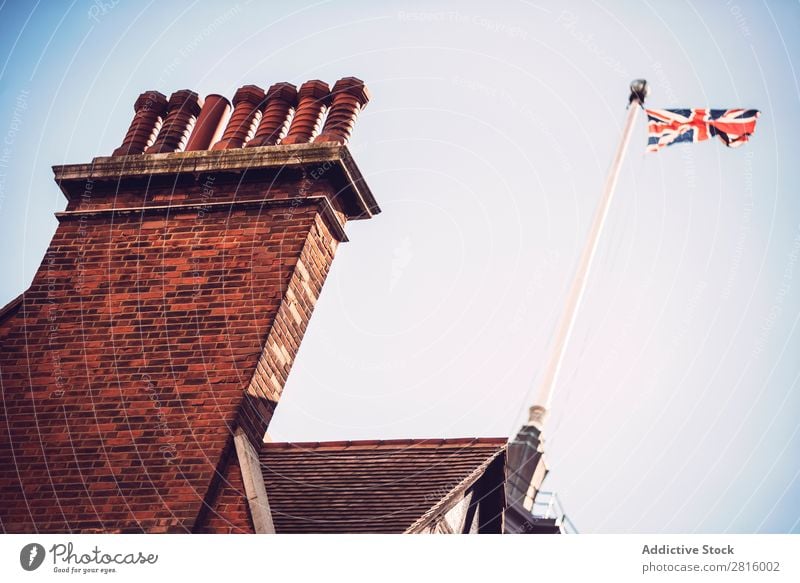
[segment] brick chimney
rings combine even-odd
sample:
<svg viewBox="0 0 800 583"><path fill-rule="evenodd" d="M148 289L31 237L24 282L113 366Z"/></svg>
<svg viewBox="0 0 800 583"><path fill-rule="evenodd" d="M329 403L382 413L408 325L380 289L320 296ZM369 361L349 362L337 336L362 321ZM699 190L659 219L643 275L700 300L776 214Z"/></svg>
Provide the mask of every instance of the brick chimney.
<svg viewBox="0 0 800 583"><path fill-rule="evenodd" d="M346 220L370 218L380 210L345 145L357 108L352 97L340 100L336 123L324 143L312 142L327 95L320 97L318 81L312 91L300 89L296 132L288 122L296 98L289 84L275 85L265 97L255 85L238 90L228 126L222 133L228 102L219 95L204 103L189 90L174 92L168 102L160 92L148 92L139 97L129 132L113 156L96 158L90 163L54 167L55 179L68 200L66 210L57 214L59 226L28 291L0 312L0 366L4 406L0 427L0 523L6 532L251 532L246 500L218 500L220 489L241 484L233 444L233 433L244 433L257 449L267 428L337 248L344 241ZM252 134L265 145L244 147ZM298 136L291 145L281 143L283 134Z"/></svg>

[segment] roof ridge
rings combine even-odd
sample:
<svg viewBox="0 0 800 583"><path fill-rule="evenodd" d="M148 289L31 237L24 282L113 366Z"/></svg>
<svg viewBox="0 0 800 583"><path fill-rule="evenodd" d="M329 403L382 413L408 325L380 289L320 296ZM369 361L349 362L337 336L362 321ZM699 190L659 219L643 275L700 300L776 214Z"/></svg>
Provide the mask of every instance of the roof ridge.
<svg viewBox="0 0 800 583"><path fill-rule="evenodd" d="M507 437L461 437L457 438L425 438L415 439L411 438L391 439L339 440L330 441L284 442L266 442L261 445L261 451L280 449L314 449L339 447L340 448L361 448L369 446L379 447L384 446L391 447L404 445L412 447L434 447L450 445L499 445L504 444L508 441Z"/></svg>

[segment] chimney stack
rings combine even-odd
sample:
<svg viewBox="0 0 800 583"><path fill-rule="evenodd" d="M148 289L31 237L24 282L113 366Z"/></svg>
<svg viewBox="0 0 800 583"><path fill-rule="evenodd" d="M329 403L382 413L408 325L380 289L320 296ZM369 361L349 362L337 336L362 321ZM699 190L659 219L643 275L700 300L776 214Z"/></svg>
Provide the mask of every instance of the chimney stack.
<svg viewBox="0 0 800 583"><path fill-rule="evenodd" d="M325 82L304 83L286 141L279 142L294 104L294 87L286 82L273 85L267 95L252 84L237 90L233 113L220 142L213 144L229 105L224 97L210 94L204 105L192 90L176 91L168 100L153 90L137 98L134 121L114 156L54 167L55 180L67 199L67 210L56 214L59 223L45 259L19 302L0 312L0 377L6 414L0 439L0 525L9 532L250 532L252 527L233 435L244 435L258 449L279 399L339 244L346 241L346 221L370 218L380 210L346 146L335 143L311 143L330 93ZM244 147L263 106L265 114L258 132L258 147ZM339 139L348 134L352 120L334 123L329 130ZM340 98L337 119L361 105Z"/></svg>

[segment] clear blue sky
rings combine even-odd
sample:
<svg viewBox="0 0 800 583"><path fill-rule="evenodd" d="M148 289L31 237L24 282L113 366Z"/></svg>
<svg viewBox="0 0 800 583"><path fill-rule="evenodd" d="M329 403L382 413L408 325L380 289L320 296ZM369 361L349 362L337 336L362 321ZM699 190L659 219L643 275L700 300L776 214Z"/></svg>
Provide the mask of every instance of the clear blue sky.
<svg viewBox="0 0 800 583"><path fill-rule="evenodd" d="M68 4L6 2L0 5L0 263L0 304L16 296L30 283L57 225L52 214L65 206L49 167L108 154L119 144L131 117L133 99L145 89L233 93L238 86L356 75L366 80L375 96L356 126L351 148L384 211L374 220L348 225L351 242L341 247L270 431L276 440L512 435L523 420L624 118L628 83L637 76L650 80L652 107L755 107L763 111L753 142L736 151L711 142L644 155L645 125L640 119L571 345L548 432L549 482L582 532L800 532L800 335L796 332L800 310L800 170L798 165L800 5L796 2L636 2L382 3L140 2L103 0Z"/></svg>

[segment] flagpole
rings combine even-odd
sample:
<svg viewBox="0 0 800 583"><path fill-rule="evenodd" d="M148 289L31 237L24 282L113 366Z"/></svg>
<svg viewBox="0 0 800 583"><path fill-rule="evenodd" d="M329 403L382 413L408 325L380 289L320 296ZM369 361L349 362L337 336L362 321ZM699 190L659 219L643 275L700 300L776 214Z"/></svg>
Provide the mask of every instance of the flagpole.
<svg viewBox="0 0 800 583"><path fill-rule="evenodd" d="M549 360L545 369L534 405L530 408L528 424L536 427L541 431L547 418L560 373L565 353L585 291L587 281L618 180L621 168L631 137L636 118L648 92L646 80L636 80L631 83L631 91L627 116L620 141L607 176L602 196L594 215L586 243L581 254L575 275L571 284L564 309L559 321Z"/></svg>

